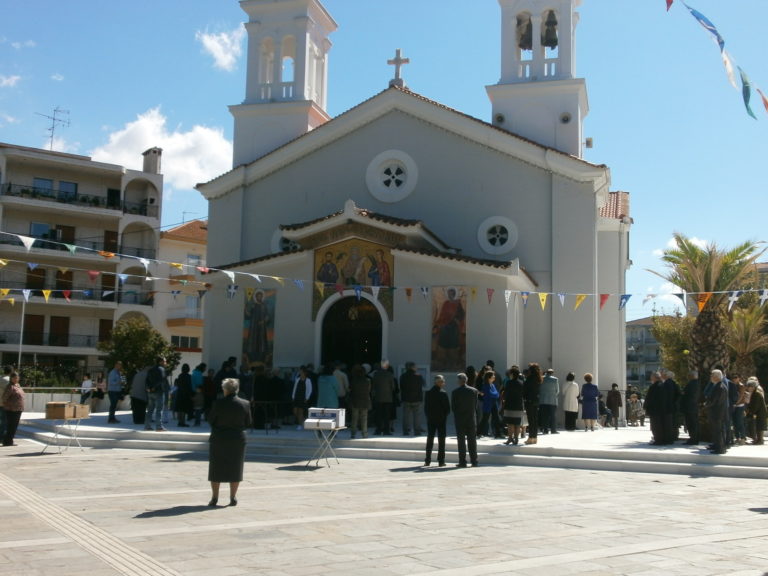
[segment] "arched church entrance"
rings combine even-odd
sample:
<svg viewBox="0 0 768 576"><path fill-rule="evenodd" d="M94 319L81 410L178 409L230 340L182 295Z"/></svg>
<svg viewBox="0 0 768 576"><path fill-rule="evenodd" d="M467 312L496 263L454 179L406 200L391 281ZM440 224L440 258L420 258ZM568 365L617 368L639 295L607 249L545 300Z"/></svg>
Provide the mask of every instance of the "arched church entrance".
<svg viewBox="0 0 768 576"><path fill-rule="evenodd" d="M355 364L367 363L372 366L382 359L382 318L374 304L367 299L350 296L336 301L327 311L323 320L322 333L321 360L323 364L336 361L342 361L350 367Z"/></svg>

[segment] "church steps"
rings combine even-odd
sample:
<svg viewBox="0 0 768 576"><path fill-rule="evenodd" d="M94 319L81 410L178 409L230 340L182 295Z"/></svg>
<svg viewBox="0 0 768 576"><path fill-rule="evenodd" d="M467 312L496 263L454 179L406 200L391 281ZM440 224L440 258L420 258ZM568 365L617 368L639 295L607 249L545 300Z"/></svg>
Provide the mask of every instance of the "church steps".
<svg viewBox="0 0 768 576"><path fill-rule="evenodd" d="M516 466L568 468L604 471L641 472L768 479L768 458L755 457L755 452L744 455L730 454L717 456L680 446L654 449L618 449L610 447L522 446L505 446L498 441L480 440L478 446L479 458L482 466ZM80 426L79 441L83 447L98 449L135 449L185 452L203 455L208 451L208 432L202 428L188 432L172 430L161 432L90 426ZM424 437L403 437L394 436L363 439L338 438L333 445L339 459L376 459L408 462L417 467L424 460ZM275 460L305 463L318 446L310 432L284 429L281 433L264 434L262 430L248 434L247 460ZM19 435L47 444L54 436L53 422L42 420L26 420L20 428ZM456 439L449 437L447 444L449 466L456 462ZM61 433L62 445L66 445L68 438ZM47 451L55 453L58 449L52 445ZM763 447L743 447L749 450L759 450ZM331 456L329 462L336 465Z"/></svg>

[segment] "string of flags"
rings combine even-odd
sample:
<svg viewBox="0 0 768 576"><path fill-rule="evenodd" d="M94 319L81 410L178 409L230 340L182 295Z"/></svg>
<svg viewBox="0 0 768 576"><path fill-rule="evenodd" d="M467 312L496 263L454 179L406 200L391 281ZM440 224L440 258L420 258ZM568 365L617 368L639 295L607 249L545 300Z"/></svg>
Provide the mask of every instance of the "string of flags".
<svg viewBox="0 0 768 576"><path fill-rule="evenodd" d="M737 90L741 89L742 98L748 115L757 121L757 117L752 109L751 104L753 85L748 75L740 66L736 65L735 69L738 69L741 86L740 88L735 79L734 66L734 59L725 48L726 42L711 20L703 14L690 6L684 0L679 1L690 13L697 21L700 25L712 35L713 39L718 45L727 76L731 85ZM761 99L766 112L768 113L768 98L762 90L755 88ZM667 11L669 11L675 0L666 0Z"/></svg>
<svg viewBox="0 0 768 576"><path fill-rule="evenodd" d="M186 285L200 286L196 293L202 298L211 288L211 283L201 280L181 279L149 275L149 265L167 265L170 271L190 272L207 276L214 273L223 273L230 282L225 288L227 301L234 300L240 290L240 282L250 280L262 286L265 279L273 280L281 287L292 284L298 290L306 290L306 280L220 269L132 256L44 240L46 247L56 243L65 246L73 255L78 251L96 253L108 260L117 257L137 260L142 263L146 272L144 276L68 267L57 267L60 272L85 271L92 283L102 275L115 275L122 287L129 278L139 278L144 281L164 281ZM526 310L531 297L538 301L541 310L545 310L549 302L556 298L562 308L566 308L566 304L575 311L589 298L596 298L601 311L612 297L618 298L618 309L623 310L634 294L549 292L507 290L503 290L504 301L507 308L518 296ZM20 294L27 303L34 292L41 292L47 304L51 296L62 296L68 303L76 293L88 298L99 296L103 299L115 294L113 290L80 289L58 290L50 289L36 290L25 288L0 288L0 302L6 301L13 305L16 299L13 295ZM403 290L409 303L413 301L414 287L331 284L317 281L312 284L323 298L329 289L341 294L350 289L360 301L363 291L370 292L377 300L384 289L392 294L399 289ZM688 297L693 297L700 312L714 294L728 294L728 312L744 294L755 293L759 294L759 304L762 308L768 300L768 289L749 289L724 292L693 293L689 292L674 293L687 308ZM29 253L38 239L0 231L0 234L16 236ZM12 262L25 264L30 271L39 267L40 263L0 258L0 269ZM424 300L428 301L435 287L421 286L416 288ZM179 288L167 291L151 290L149 296L161 293L171 294L175 298L183 292ZM486 287L485 294L488 304L491 305L498 290ZM245 289L247 302L254 299L258 290L248 285ZM472 302L476 300L481 291L479 287L467 287ZM663 295L655 294L645 294L643 304ZM132 290L123 290L123 294L137 293Z"/></svg>

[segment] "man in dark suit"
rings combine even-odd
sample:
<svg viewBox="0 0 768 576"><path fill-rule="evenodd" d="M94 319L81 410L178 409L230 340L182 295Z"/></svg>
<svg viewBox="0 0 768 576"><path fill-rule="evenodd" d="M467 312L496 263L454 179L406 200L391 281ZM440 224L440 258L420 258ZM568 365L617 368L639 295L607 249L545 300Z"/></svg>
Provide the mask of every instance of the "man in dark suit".
<svg viewBox="0 0 768 576"><path fill-rule="evenodd" d="M434 377L434 385L425 395L424 407L427 423L427 436L425 466L430 466L435 434L437 432L438 440L438 462L440 467L445 466L445 455L446 425L447 417L450 412L450 404L447 393L443 389L445 385L445 380L443 376L439 374Z"/></svg>
<svg viewBox="0 0 768 576"><path fill-rule="evenodd" d="M469 451L470 461L473 467L478 466L477 445L476 409L478 393L475 388L467 386L467 375L459 372L457 379L459 386L453 392L451 398L458 443L459 457L458 467L463 468L467 467L467 448Z"/></svg>

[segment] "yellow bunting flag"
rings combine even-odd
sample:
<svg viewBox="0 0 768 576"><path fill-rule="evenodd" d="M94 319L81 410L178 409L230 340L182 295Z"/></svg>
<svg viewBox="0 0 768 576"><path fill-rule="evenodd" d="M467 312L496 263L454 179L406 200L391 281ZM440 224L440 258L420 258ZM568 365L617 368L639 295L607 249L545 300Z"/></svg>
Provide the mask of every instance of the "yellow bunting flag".
<svg viewBox="0 0 768 576"><path fill-rule="evenodd" d="M106 251L98 251L99 255L100 255L106 259L110 259L114 257L115 257L115 253L110 252Z"/></svg>
<svg viewBox="0 0 768 576"><path fill-rule="evenodd" d="M697 299L698 311L701 312L706 305L710 298L711 298L712 294L711 292L706 292L704 293L700 293L697 295Z"/></svg>
<svg viewBox="0 0 768 576"><path fill-rule="evenodd" d="M546 293L538 293L540 304L543 311L546 307L547 298L548 294Z"/></svg>
<svg viewBox="0 0 768 576"><path fill-rule="evenodd" d="M405 291L408 302L411 302L412 300L412 288L408 287L404 289L406 290Z"/></svg>
<svg viewBox="0 0 768 576"><path fill-rule="evenodd" d="M321 297L324 296L324 291L325 285L323 282L317 281L314 284L318 292Z"/></svg>
<svg viewBox="0 0 768 576"><path fill-rule="evenodd" d="M42 293L47 304L50 295L52 291L53 290L48 289L44 290L42 290Z"/></svg>
<svg viewBox="0 0 768 576"><path fill-rule="evenodd" d="M471 287L470 289L470 293L472 301L475 301L477 294L477 288L475 287Z"/></svg>
<svg viewBox="0 0 768 576"><path fill-rule="evenodd" d="M252 299L255 292L255 288L249 287L247 288L246 289L246 302L250 301Z"/></svg>
<svg viewBox="0 0 768 576"><path fill-rule="evenodd" d="M12 306L15 304L15 298L9 298L8 301Z"/></svg>
<svg viewBox="0 0 768 576"><path fill-rule="evenodd" d="M10 290L11 289L5 288L1 289L0 290L0 298L4 298L9 294Z"/></svg>
<svg viewBox="0 0 768 576"><path fill-rule="evenodd" d="M179 263L175 263L171 262L170 265L171 266L179 270L182 270L183 268L183 264Z"/></svg>
<svg viewBox="0 0 768 576"><path fill-rule="evenodd" d="M7 260L1 259L0 260L0 267L3 267L7 265L8 264Z"/></svg>
<svg viewBox="0 0 768 576"><path fill-rule="evenodd" d="M586 294L578 294L576 297L575 305L574 306L574 311L575 309L576 311L586 298Z"/></svg>

